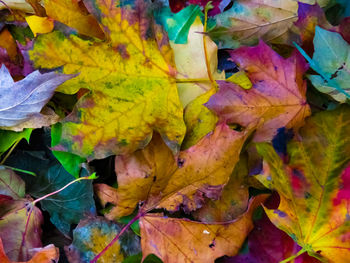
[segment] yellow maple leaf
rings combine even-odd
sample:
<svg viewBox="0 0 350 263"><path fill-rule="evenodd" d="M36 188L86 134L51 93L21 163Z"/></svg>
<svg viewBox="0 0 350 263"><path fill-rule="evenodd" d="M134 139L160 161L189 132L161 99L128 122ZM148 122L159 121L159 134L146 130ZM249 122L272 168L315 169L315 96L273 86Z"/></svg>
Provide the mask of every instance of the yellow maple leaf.
<svg viewBox="0 0 350 263"><path fill-rule="evenodd" d="M102 158L114 154L121 154L131 152L146 145L149 141L154 130L160 133L167 144L174 152L178 150L184 136L185 130L182 114L182 108L177 91L172 51L166 41L165 37L142 11L147 9L141 6L133 10L117 7L118 1L96 1L94 13L101 19L101 24L104 28L109 41L99 43L86 40L73 36L66 38L62 33L56 32L38 37L30 56L36 67L47 68L54 68L61 67L64 74L79 73L79 76L60 86L58 91L72 94L83 88L91 90L77 104L72 114L62 123L62 138L60 144L54 150L69 151L89 159ZM148 25L152 25L153 35L148 29Z"/></svg>

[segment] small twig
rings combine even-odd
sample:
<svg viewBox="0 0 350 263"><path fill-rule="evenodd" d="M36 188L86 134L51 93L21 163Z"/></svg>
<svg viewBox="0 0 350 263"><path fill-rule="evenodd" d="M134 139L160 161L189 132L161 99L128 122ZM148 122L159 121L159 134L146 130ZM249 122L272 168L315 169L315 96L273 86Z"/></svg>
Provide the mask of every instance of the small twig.
<svg viewBox="0 0 350 263"><path fill-rule="evenodd" d="M13 167L5 165L1 165L4 167L12 170L15 171L28 174L34 176L38 176L33 172L29 171Z"/></svg>
<svg viewBox="0 0 350 263"><path fill-rule="evenodd" d="M55 191L37 199L32 202L32 205L35 206L35 204L48 197L56 194L62 191L68 187L76 182L83 180L89 180L96 179L95 173L93 173L93 174L87 177L81 177L72 181L63 187Z"/></svg>

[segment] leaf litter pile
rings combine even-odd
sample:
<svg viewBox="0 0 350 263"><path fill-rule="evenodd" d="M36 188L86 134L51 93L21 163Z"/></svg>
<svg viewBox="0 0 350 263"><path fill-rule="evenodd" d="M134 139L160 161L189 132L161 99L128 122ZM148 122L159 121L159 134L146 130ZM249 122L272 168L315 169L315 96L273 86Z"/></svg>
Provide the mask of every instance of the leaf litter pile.
<svg viewBox="0 0 350 263"><path fill-rule="evenodd" d="M230 263L283 263L350 262L350 0L153 0L2 0L0 7L0 262L50 263L54 262L157 263L207 262Z"/></svg>

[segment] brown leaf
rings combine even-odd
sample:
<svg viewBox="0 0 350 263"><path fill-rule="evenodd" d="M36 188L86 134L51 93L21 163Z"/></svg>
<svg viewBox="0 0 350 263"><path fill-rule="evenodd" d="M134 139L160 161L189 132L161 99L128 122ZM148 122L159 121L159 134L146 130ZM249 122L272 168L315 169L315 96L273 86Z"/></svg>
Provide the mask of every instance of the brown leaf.
<svg viewBox="0 0 350 263"><path fill-rule="evenodd" d="M34 249L32 250L36 252L34 255L29 261L20 261L22 262L15 261L11 261L6 255L4 251L2 240L0 237L0 262L3 263L49 263L58 262L59 256L59 249L55 247L55 246L51 244L43 248Z"/></svg>
<svg viewBox="0 0 350 263"><path fill-rule="evenodd" d="M237 254L246 237L253 227L251 216L257 206L266 199L268 195L261 195L253 199L246 213L236 220L223 223L206 224L192 221L185 219L169 218L150 214L140 219L141 237L141 243L144 259L147 255L152 253L162 259L164 263L193 262L207 263L212 262L217 258L225 255L232 256Z"/></svg>
<svg viewBox="0 0 350 263"><path fill-rule="evenodd" d="M96 185L95 191L104 205L108 202L116 205L106 216L111 219L131 214L138 202L144 201L142 208L144 212L156 207L166 209L170 211L177 211L181 206L188 211L192 211L202 206L205 197L216 199L218 198L224 185L228 182L230 176L239 158L239 154L244 142L251 132L250 128L243 132L232 131L226 124L219 124L214 131L206 136L196 145L180 153L176 161L171 152L163 142L159 136L155 136L149 145L143 150L138 151L130 155L117 156L115 164L118 183L118 190L106 185Z"/></svg>

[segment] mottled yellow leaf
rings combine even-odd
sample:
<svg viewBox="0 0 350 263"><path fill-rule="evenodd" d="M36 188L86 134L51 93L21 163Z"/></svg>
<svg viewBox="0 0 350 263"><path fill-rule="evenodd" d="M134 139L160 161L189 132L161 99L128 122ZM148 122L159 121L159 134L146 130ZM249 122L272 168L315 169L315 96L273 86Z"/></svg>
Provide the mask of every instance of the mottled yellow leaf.
<svg viewBox="0 0 350 263"><path fill-rule="evenodd" d="M96 19L90 14L88 12L83 4L83 1L75 0L44 0L45 9L48 16L53 19L69 26L77 30L81 34L89 36L96 37L102 39L104 38L104 33Z"/></svg>
<svg viewBox="0 0 350 263"><path fill-rule="evenodd" d="M74 93L83 88L91 90L77 104L72 114L63 122L62 131L62 140L55 150L68 151L90 159L101 158L111 155L132 152L147 145L154 131L160 133L167 144L174 152L178 150L184 136L185 128L182 115L182 107L178 96L173 65L172 52L164 36L146 16L143 12L146 8L141 6L134 10L117 7L117 1L97 1L96 6L101 22L108 34L109 42L98 43L85 40L73 35L67 38L58 32L39 36L30 55L36 67L47 68L53 68L62 67L63 73L80 73L77 77L60 86L59 91L66 93ZM153 35L148 32L148 24L155 30Z"/></svg>
<svg viewBox="0 0 350 263"><path fill-rule="evenodd" d="M258 144L257 148L259 153L264 157L265 164L263 173L257 177L264 185L278 192L281 200L278 209L264 209L272 223L292 237L309 255L317 258L324 262L345 263L349 262L350 254L350 223L349 218L350 188L349 184L350 172L350 141L348 135L350 131L350 107L344 105L336 110L321 112L308 119L297 137L287 145L288 163L283 162L271 145L264 143Z"/></svg>

